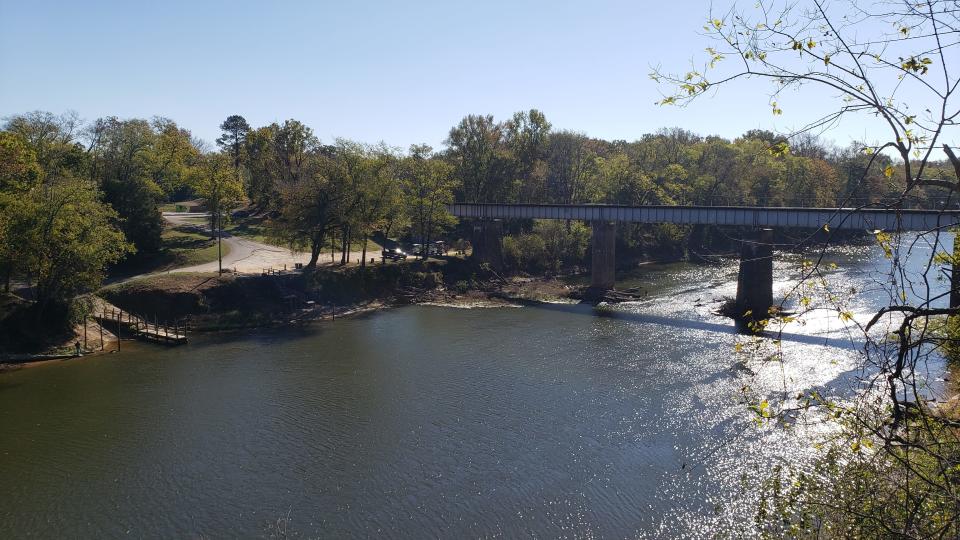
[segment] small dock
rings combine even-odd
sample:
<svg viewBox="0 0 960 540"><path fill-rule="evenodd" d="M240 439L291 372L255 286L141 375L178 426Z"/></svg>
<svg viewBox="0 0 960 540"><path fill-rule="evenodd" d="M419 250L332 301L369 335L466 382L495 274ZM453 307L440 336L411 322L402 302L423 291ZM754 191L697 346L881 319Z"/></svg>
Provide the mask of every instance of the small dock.
<svg viewBox="0 0 960 540"><path fill-rule="evenodd" d="M183 330L176 327L150 325L148 324L134 330L136 337L143 340L173 345L183 344L187 343L187 337L185 333L181 333Z"/></svg>
<svg viewBox="0 0 960 540"><path fill-rule="evenodd" d="M169 345L178 345L188 343L186 321L176 320L169 322L162 322L156 317L151 321L147 318L118 309L111 309L105 309L100 313L94 314L100 325L116 335L119 340L128 339L136 339Z"/></svg>

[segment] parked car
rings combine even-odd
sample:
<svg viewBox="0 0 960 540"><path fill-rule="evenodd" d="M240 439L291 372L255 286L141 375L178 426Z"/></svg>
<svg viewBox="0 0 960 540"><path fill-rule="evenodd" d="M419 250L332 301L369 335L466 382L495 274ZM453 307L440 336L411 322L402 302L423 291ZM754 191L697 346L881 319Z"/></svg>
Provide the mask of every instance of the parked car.
<svg viewBox="0 0 960 540"><path fill-rule="evenodd" d="M437 241L430 244L426 251L427 256L443 256L447 252L443 241ZM423 244L416 243L412 245L412 254L416 256L421 256L424 254L425 248Z"/></svg>
<svg viewBox="0 0 960 540"><path fill-rule="evenodd" d="M392 248L382 250L381 256L385 259L393 260L393 261L406 259L408 255L401 250Z"/></svg>

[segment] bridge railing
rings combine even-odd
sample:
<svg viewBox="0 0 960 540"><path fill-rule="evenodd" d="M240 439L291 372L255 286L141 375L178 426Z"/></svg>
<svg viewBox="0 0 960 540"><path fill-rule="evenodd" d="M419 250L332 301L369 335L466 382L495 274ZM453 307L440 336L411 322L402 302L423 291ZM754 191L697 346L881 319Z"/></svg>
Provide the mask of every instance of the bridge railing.
<svg viewBox="0 0 960 540"><path fill-rule="evenodd" d="M646 203L636 206L672 206L685 207L689 206L708 207L753 207L776 208L860 208L864 207L877 208L893 208L931 210L960 210L960 197L919 197L911 196L900 199L851 197L837 200L825 200L821 198L751 198L714 196L701 199L681 199L673 203ZM557 204L562 205L566 204L538 201L520 201L510 204L551 205ZM577 203L571 205L595 204L594 203ZM630 206L613 203L609 204L619 206Z"/></svg>
<svg viewBox="0 0 960 540"><path fill-rule="evenodd" d="M926 209L931 210L960 209L960 197L920 197L910 196L899 199L854 197L835 200L825 200L821 198L754 198L747 200L740 197L730 197L717 196L704 199L685 199L677 202L677 206L745 206L774 208L778 207L789 208L805 208L844 207L849 208L872 207L880 208L897 207L905 209Z"/></svg>
<svg viewBox="0 0 960 540"><path fill-rule="evenodd" d="M957 226L960 222L960 210L941 211L916 209L850 208L823 208L719 206L672 206L668 205L632 206L606 205L549 205L474 203L454 203L447 208L456 217L483 219L539 219L657 223L719 225L732 226L848 229L925 231Z"/></svg>

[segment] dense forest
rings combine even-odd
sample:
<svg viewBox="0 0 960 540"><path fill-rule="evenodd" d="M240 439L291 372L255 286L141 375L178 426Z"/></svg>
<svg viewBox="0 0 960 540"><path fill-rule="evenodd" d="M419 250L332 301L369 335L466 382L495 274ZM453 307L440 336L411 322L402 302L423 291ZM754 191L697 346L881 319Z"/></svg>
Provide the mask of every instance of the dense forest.
<svg viewBox="0 0 960 540"><path fill-rule="evenodd" d="M822 206L878 204L933 206L939 202L913 192L909 200L900 198L889 157L880 155L866 171L871 158L860 143L834 149L807 135L789 140L767 131L753 130L734 140L668 128L630 142L598 140L577 132L555 129L539 110L529 110L498 122L490 115L469 115L450 129L443 150L415 144L405 152L382 144L371 145L340 139L324 145L306 125L294 119L254 128L239 114L225 119L215 147L193 137L190 132L167 118L137 119L102 118L85 124L73 113L33 112L6 118L0 132L0 274L5 292L16 282L29 285L36 314L69 316L72 298L97 288L112 264L159 250L163 225L160 204L199 198L210 213L212 229L222 228L237 210L263 217L273 241L312 254L308 268L316 265L321 250L334 242L346 253L351 244L375 233L428 242L438 238L469 241L469 234L444 209L453 200L472 202L659 204ZM587 227L574 223L510 223L504 258L511 269L542 272L583 263L589 238ZM682 257L688 248L710 244L710 230L665 225L621 226L618 242L626 255L663 254Z"/></svg>

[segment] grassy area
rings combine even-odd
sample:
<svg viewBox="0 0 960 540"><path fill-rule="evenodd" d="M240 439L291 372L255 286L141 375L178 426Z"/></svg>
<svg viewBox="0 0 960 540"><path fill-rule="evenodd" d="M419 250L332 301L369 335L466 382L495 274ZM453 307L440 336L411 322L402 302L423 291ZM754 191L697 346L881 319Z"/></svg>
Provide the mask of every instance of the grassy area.
<svg viewBox="0 0 960 540"><path fill-rule="evenodd" d="M269 236L267 232L265 216L251 216L249 217L237 217L223 230L232 235L250 239L258 242L270 245L279 245L277 241ZM340 244L338 239L328 238L322 251L321 260L324 253L328 259L332 243L333 241L339 257ZM367 241L367 252L378 256L382 247L371 239ZM362 241L358 239L351 243L351 251L361 251L363 246Z"/></svg>
<svg viewBox="0 0 960 540"><path fill-rule="evenodd" d="M206 235L181 228L165 230L162 238L164 247L176 262L176 266L189 266L216 261L218 257L218 250L217 243ZM229 245L222 245L223 255L227 254L229 250Z"/></svg>
<svg viewBox="0 0 960 540"><path fill-rule="evenodd" d="M367 240L367 254L374 253L378 255L382 248L380 245L372 240ZM363 243L361 239L360 241L351 242L350 251L361 251L363 248ZM329 240L325 244L325 248L321 251L329 257L331 247L331 243ZM341 246L339 239L337 239L333 242L334 248L338 254Z"/></svg>
<svg viewBox="0 0 960 540"><path fill-rule="evenodd" d="M202 292L209 288L217 286L221 282L230 281L235 278L230 275L219 275L215 272L181 272L172 274L159 274L108 286L101 290L101 294L130 293L140 293L153 290L163 290L171 293Z"/></svg>
<svg viewBox="0 0 960 540"><path fill-rule="evenodd" d="M178 218L186 224L195 226L203 228L209 228L209 219L204 216L191 216L187 217Z"/></svg>
<svg viewBox="0 0 960 540"><path fill-rule="evenodd" d="M232 235L250 239L262 243L272 245L276 245L276 241L270 238L267 234L265 223L266 219L262 216L253 216L247 217L235 218L229 225L224 228L224 231Z"/></svg>
<svg viewBox="0 0 960 540"><path fill-rule="evenodd" d="M110 271L114 277L123 277L168 270L180 267L198 265L216 261L218 257L217 243L207 235L182 227L172 227L168 226L164 230L161 237L162 244L159 253L137 254L117 265ZM223 256L227 255L229 248L227 244L223 244Z"/></svg>
<svg viewBox="0 0 960 540"><path fill-rule="evenodd" d="M196 200L190 200L188 201L172 202L159 205L158 208L161 212L186 212L201 211L202 203Z"/></svg>

